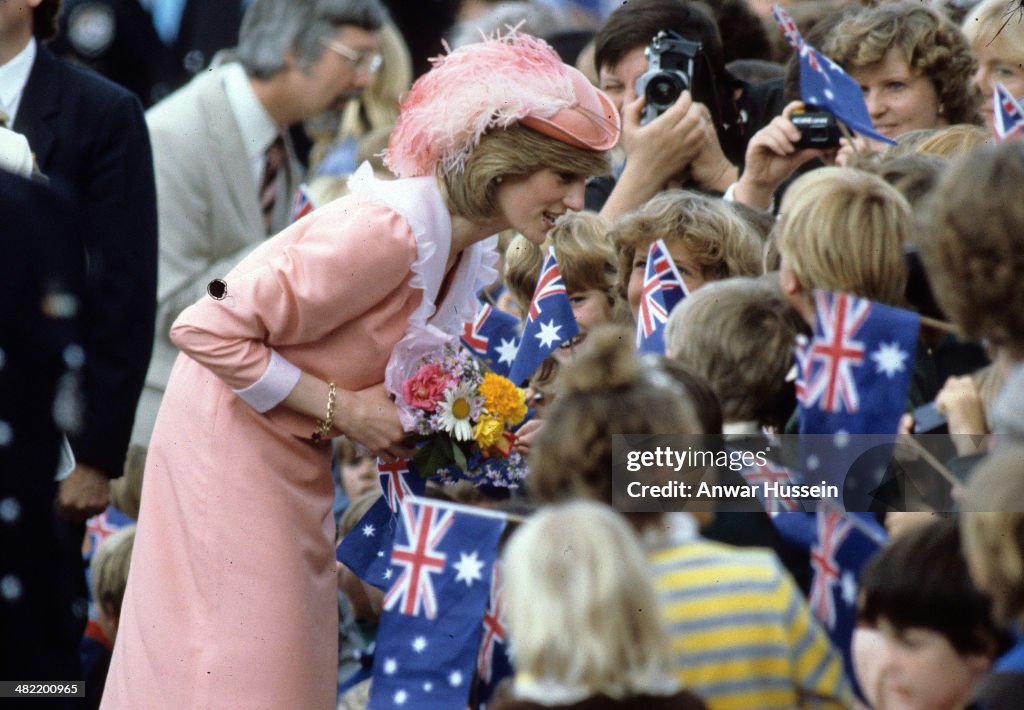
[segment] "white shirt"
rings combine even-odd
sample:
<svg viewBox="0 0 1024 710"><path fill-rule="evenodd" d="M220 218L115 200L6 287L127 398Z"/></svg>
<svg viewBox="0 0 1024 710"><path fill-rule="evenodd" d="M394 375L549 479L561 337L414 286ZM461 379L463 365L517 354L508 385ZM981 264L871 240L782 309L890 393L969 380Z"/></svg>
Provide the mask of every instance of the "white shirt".
<svg viewBox="0 0 1024 710"><path fill-rule="evenodd" d="M4 65L0 66L0 110L8 116L8 125L12 127L14 122L26 84L37 54L37 48L36 39L31 37L25 48Z"/></svg>
<svg viewBox="0 0 1024 710"><path fill-rule="evenodd" d="M244 68L236 61L223 66L223 80L226 96L239 129L241 139L246 148L246 154L250 164L256 189L261 185L266 164L266 151L281 132L269 114L257 98ZM284 180L284 170L278 172L278 180Z"/></svg>

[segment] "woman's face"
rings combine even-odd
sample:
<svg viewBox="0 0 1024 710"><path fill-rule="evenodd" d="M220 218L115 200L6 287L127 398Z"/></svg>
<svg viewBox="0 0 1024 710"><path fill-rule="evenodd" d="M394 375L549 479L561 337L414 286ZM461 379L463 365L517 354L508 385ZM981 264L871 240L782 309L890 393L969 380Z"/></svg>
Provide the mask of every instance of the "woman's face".
<svg viewBox="0 0 1024 710"><path fill-rule="evenodd" d="M687 289L691 293L709 280L705 278L704 272L691 253L680 241L666 241L666 245ZM627 297L635 320L639 310L642 296L647 257L650 244L638 244L635 251L627 289Z"/></svg>
<svg viewBox="0 0 1024 710"><path fill-rule="evenodd" d="M983 44L972 47L978 62L978 68L971 80L981 93L979 110L989 129L993 129L993 95L997 83L1001 83L1018 100L1024 97L1024 67L1020 61L1007 57L1004 46ZM1024 52L1024 47L1018 49L1018 53Z"/></svg>
<svg viewBox="0 0 1024 710"><path fill-rule="evenodd" d="M542 244L548 231L554 226L556 220L569 210L578 211L584 208L584 189L586 176L571 172L546 168L523 177L506 177L497 189L496 200L501 214L506 224L517 231L534 244Z"/></svg>
<svg viewBox="0 0 1024 710"><path fill-rule="evenodd" d="M914 71L898 48L891 48L879 62L863 67L851 68L847 71L861 87L874 128L880 133L890 138L894 138L911 130L935 128L947 125L935 87L927 76Z"/></svg>
<svg viewBox="0 0 1024 710"><path fill-rule="evenodd" d="M882 617L877 624L883 640L880 652L880 707L904 710L944 710L964 707L974 686L990 665L990 660L980 655L960 655L942 633L923 627L912 627L898 629Z"/></svg>

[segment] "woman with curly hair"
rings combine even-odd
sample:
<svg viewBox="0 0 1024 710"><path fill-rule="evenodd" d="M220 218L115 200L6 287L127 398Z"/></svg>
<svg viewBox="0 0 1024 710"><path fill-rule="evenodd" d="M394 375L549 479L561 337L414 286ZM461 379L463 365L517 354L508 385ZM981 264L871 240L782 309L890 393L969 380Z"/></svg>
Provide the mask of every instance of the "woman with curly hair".
<svg viewBox="0 0 1024 710"><path fill-rule="evenodd" d="M844 68L862 87L870 116L876 130L892 139L910 130L940 127L960 123L979 123L971 81L976 64L967 41L957 27L935 10L916 2L900 2L855 10L839 22L827 38L822 48L825 54Z"/></svg>

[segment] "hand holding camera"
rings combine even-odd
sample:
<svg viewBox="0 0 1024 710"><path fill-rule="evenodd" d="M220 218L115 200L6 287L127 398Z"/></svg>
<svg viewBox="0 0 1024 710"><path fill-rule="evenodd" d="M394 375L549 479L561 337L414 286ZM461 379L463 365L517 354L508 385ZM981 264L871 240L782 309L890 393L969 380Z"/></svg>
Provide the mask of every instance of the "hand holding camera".
<svg viewBox="0 0 1024 710"><path fill-rule="evenodd" d="M822 119L818 113L807 117L805 104L796 100L786 106L781 116L777 116L766 126L752 136L747 146L745 166L734 193L735 200L755 209L764 210L769 209L775 191L781 183L801 165L811 159L823 156L835 147L826 145L831 142L831 136L825 134L831 129L825 126L827 119ZM794 117L806 130L806 134L793 122Z"/></svg>

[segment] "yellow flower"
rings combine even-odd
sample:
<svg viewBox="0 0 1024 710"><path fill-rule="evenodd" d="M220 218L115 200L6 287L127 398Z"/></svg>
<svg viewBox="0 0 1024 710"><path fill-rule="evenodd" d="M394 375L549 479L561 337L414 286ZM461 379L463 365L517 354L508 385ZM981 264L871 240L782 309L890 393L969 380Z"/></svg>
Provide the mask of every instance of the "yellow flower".
<svg viewBox="0 0 1024 710"><path fill-rule="evenodd" d="M479 389L480 394L484 397L484 407L490 415L501 418L510 425L515 425L522 421L527 411L524 392L509 380L493 373L486 373Z"/></svg>
<svg viewBox="0 0 1024 710"><path fill-rule="evenodd" d="M477 444L481 449L485 449L495 444L501 437L504 431L504 426L501 420L492 416L483 415L473 429L473 435Z"/></svg>

